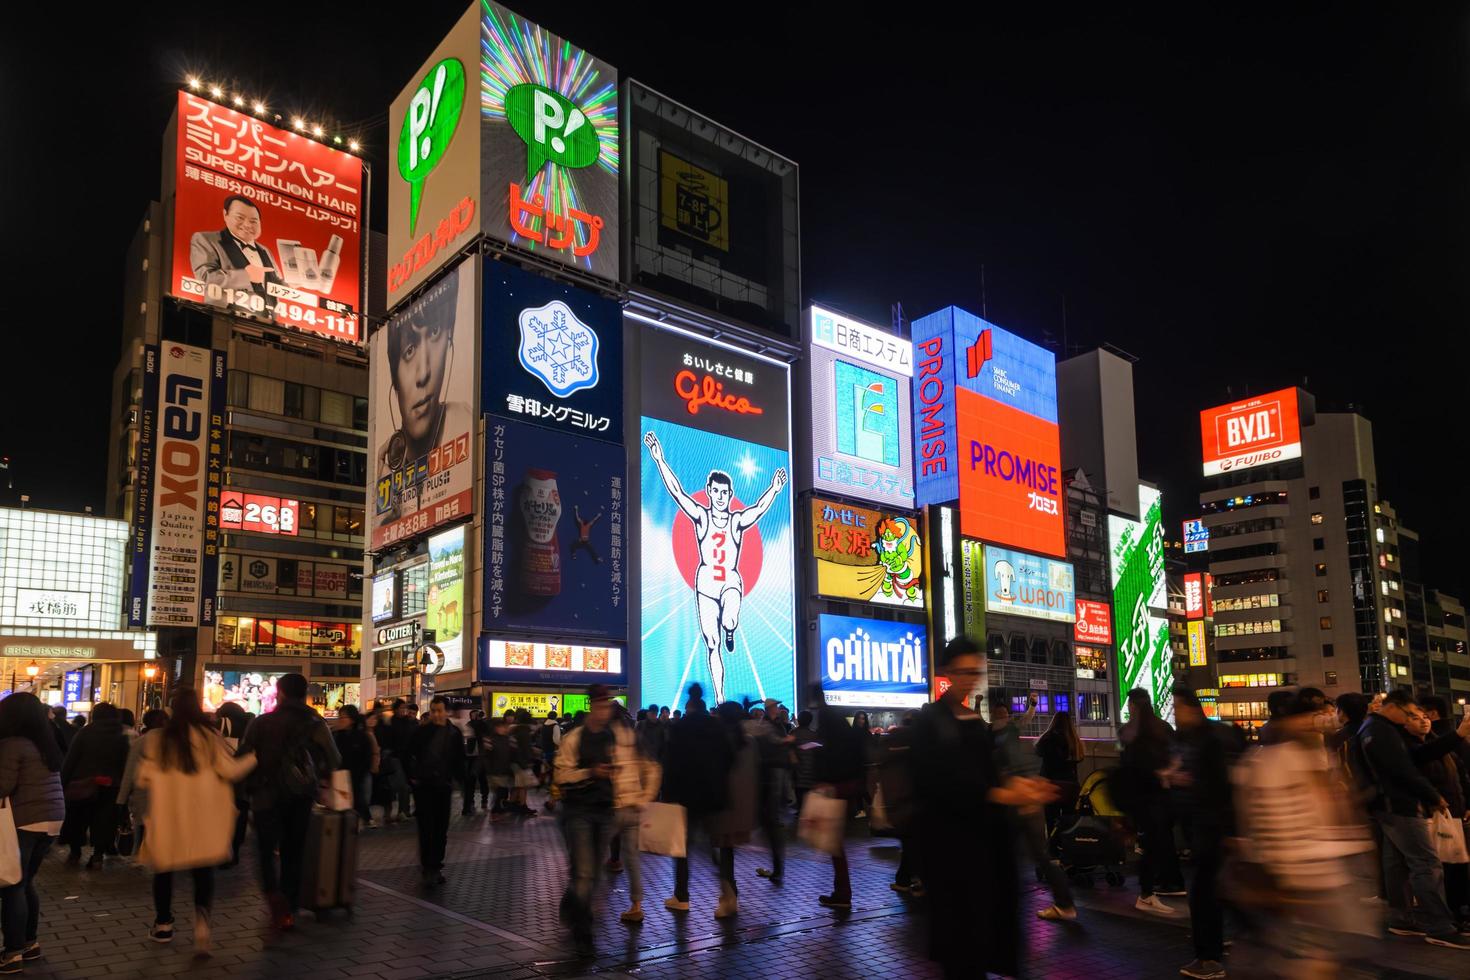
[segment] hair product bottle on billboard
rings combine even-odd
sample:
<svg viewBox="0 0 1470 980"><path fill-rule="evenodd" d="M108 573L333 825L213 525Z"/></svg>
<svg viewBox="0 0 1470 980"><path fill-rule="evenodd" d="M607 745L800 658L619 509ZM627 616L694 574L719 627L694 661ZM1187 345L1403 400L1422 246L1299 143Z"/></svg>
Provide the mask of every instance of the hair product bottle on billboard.
<svg viewBox="0 0 1470 980"><path fill-rule="evenodd" d="M330 294L340 265L340 251L343 245L342 236L334 234L330 239L327 247L320 257L319 268L319 291L324 295Z"/></svg>
<svg viewBox="0 0 1470 980"><path fill-rule="evenodd" d="M560 551L556 530L562 511L555 472L541 469L528 469L522 485L520 507L525 526L526 541L521 553L521 584L527 594L537 596L557 596L561 591Z"/></svg>

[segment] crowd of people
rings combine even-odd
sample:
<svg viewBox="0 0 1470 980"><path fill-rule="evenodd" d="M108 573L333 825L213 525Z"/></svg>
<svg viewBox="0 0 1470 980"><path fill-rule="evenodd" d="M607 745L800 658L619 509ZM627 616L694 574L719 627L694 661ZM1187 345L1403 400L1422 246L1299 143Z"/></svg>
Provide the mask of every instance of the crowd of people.
<svg viewBox="0 0 1470 980"><path fill-rule="evenodd" d="M273 710L254 718L232 703L209 715L188 686L136 724L132 713L100 702L81 725L22 691L0 701L0 800L14 812L20 879L0 888L4 943L0 974L17 974L41 955L36 881L54 839L67 849L66 863L93 869L128 853L153 873L152 941L172 941L175 871L191 877L195 953L210 952L215 870L235 863L252 825L271 925L290 930L302 900L303 854L314 806L353 811L361 829L414 819L425 889L441 886L455 792L463 815L484 812L491 823L537 817L526 794L539 787L565 838L570 874L559 912L580 954L592 954L599 877L626 872L629 902L618 918L631 926L645 921L643 860L673 861L669 915L691 913L690 865L709 853L717 920L740 914L739 852L761 838L756 877L783 886L789 821L798 813L804 837L831 855L832 886L813 901L839 911L852 908L853 892L843 840L855 816L901 845L892 890L923 902L931 955L951 977L1023 972L1020 869L1032 867L1052 898L1036 918L1059 925L1078 919L1064 841L1103 786L1125 815L1112 829L1137 853L1137 910L1165 918L1188 916L1195 957L1179 973L1196 980L1226 978L1227 930L1255 962L1249 976L1332 976L1383 932L1470 951L1470 713L1456 722L1443 698L1346 694L1333 701L1314 688L1274 692L1257 746L1237 727L1212 721L1187 686L1173 689L1174 727L1156 715L1147 692L1131 691L1116 764L1078 783L1085 748L1067 712L1057 712L1034 744L1022 737L1037 709L1034 695L1016 716L1001 702L980 713L980 651L962 637L943 650L947 692L883 732L827 703L817 685L798 714L776 701L708 704L696 683L680 709L654 705L631 714L604 686L591 687L585 713L536 719L522 709L451 719L448 701L379 703L366 713L345 705L329 725L308 703L305 677L282 675ZM678 849L641 840L653 803L680 813ZM839 825L821 844L809 817Z"/></svg>

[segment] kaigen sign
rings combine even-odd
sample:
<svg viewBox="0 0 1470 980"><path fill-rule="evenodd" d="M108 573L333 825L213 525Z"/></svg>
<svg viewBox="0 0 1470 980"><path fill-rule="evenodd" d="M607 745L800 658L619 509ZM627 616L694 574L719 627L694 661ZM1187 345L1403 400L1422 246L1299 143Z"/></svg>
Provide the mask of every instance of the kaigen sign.
<svg viewBox="0 0 1470 980"><path fill-rule="evenodd" d="M689 683L697 680L714 700L772 697L795 704L793 491L787 486L790 461L788 368L781 364L678 333L649 328L642 331L640 360L643 410L640 449L642 694L650 702L683 705Z"/></svg>
<svg viewBox="0 0 1470 980"><path fill-rule="evenodd" d="M473 263L463 263L435 283L372 336L370 370L374 488L368 510L372 551L382 549L473 513L471 452L474 412L474 365L477 325Z"/></svg>
<svg viewBox="0 0 1470 980"><path fill-rule="evenodd" d="M167 291L181 298L237 313L264 317L286 326L343 341L360 342L361 246L365 186L363 161L353 155L185 91L178 96L172 278Z"/></svg>
<svg viewBox="0 0 1470 980"><path fill-rule="evenodd" d="M902 509L914 507L910 381L913 353L911 342L842 315L815 307L808 310L808 331L813 464L812 487Z"/></svg>
<svg viewBox="0 0 1470 980"><path fill-rule="evenodd" d="M1203 452L1203 473L1207 476L1299 458L1302 454L1298 392L1294 387L1205 410L1199 413Z"/></svg>
<svg viewBox="0 0 1470 980"><path fill-rule="evenodd" d="M1187 573L1183 578L1183 588L1187 620L1203 619L1205 615L1204 588L1203 573Z"/></svg>
<svg viewBox="0 0 1470 980"><path fill-rule="evenodd" d="M1106 603L1083 599L1078 599L1076 603L1076 622L1074 628L1074 639L1081 643L1110 644L1112 640L1111 615L1111 607Z"/></svg>
<svg viewBox="0 0 1470 980"><path fill-rule="evenodd" d="M987 613L1023 616L1069 623L1074 622L1076 614L1073 567L1069 563L990 545L984 550L986 591L985 600Z"/></svg>
<svg viewBox="0 0 1470 980"><path fill-rule="evenodd" d="M485 268L482 346L483 411L512 419L616 443L622 442L622 313L617 301L526 272L506 262L487 262Z"/></svg>
<svg viewBox="0 0 1470 980"><path fill-rule="evenodd" d="M824 699L829 704L847 707L892 708L919 708L929 700L930 689L925 627L911 623L871 620L823 614L818 617L818 650Z"/></svg>
<svg viewBox="0 0 1470 980"><path fill-rule="evenodd" d="M848 600L924 609L922 536L915 516L890 514L814 497L811 502L812 548L816 563L816 590L819 595Z"/></svg>

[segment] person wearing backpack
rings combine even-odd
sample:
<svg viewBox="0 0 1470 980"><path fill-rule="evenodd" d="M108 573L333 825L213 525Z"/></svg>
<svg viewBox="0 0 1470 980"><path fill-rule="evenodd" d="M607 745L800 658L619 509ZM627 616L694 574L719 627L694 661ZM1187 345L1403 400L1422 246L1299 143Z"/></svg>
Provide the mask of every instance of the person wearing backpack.
<svg viewBox="0 0 1470 980"><path fill-rule="evenodd" d="M256 718L244 732L237 754L256 753L257 766L249 781L249 801L256 830L263 888L269 904L272 923L278 930L292 929L300 891L303 852L311 809L321 781L341 765L341 757L325 721L306 703L307 681L300 673L283 674L276 683L277 703L275 709Z"/></svg>

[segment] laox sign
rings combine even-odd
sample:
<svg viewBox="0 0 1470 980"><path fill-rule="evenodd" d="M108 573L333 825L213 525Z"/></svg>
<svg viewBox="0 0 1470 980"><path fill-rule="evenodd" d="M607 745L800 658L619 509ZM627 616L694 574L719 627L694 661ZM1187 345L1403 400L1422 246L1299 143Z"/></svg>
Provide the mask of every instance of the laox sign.
<svg viewBox="0 0 1470 980"><path fill-rule="evenodd" d="M198 443L202 434L203 418L202 407L190 407L204 399L203 380L176 374L168 377L165 385L162 429L164 440L161 449L161 489L158 506L183 506L197 513L200 509L200 482L203 474Z"/></svg>

